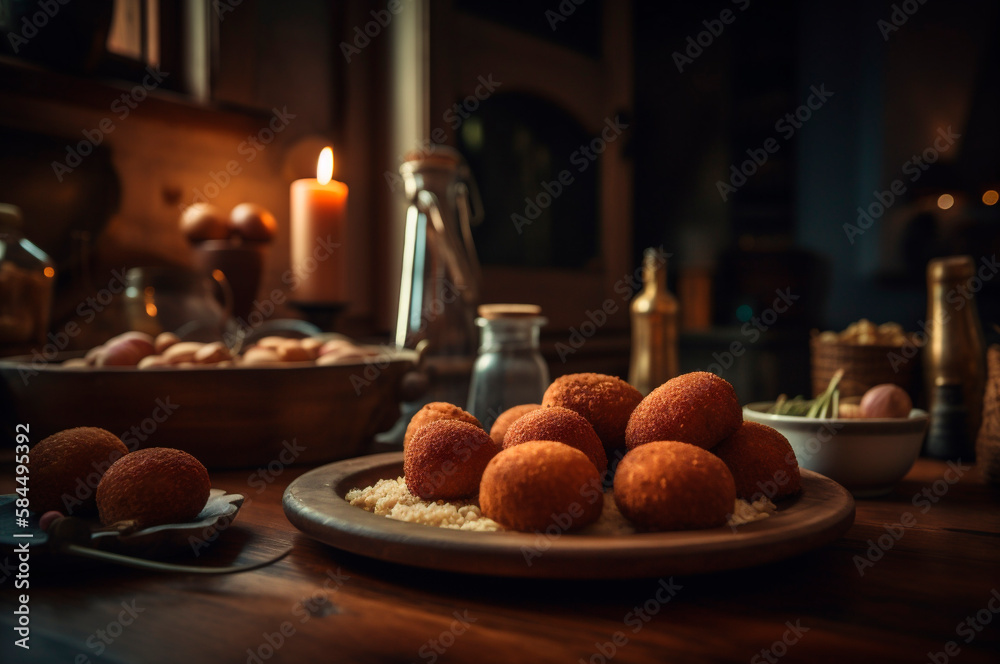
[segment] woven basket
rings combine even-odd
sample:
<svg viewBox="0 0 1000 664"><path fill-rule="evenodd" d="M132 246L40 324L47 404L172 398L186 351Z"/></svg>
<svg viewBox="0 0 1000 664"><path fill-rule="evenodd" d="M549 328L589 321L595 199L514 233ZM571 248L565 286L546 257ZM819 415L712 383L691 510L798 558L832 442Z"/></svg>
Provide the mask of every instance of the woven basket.
<svg viewBox="0 0 1000 664"><path fill-rule="evenodd" d="M811 369L813 396L817 396L825 391L834 373L839 369L844 369L844 375L839 384L840 397L860 396L873 386L885 383L892 383L904 388L913 396L915 392L914 376L918 376L919 349L915 347L906 348L892 345L863 345L820 341L820 335L814 334L811 340Z"/></svg>
<svg viewBox="0 0 1000 664"><path fill-rule="evenodd" d="M994 344L989 347L987 354L988 375L983 404L982 424L978 433L976 444L976 453L977 465L984 479L993 483L1000 484L1000 346Z"/></svg>

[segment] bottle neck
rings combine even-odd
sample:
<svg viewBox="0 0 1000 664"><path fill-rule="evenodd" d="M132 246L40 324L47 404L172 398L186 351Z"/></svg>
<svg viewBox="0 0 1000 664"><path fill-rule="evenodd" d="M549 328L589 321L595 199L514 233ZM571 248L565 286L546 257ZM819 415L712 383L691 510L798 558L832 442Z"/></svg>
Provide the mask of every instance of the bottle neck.
<svg viewBox="0 0 1000 664"><path fill-rule="evenodd" d="M644 257L643 268L644 291L654 294L667 291L667 274L666 259L660 259L658 255L647 252Z"/></svg>
<svg viewBox="0 0 1000 664"><path fill-rule="evenodd" d="M504 350L539 349L540 328L546 321L544 317L524 317L488 319L478 318L476 324L482 328L480 348L480 352L494 352Z"/></svg>

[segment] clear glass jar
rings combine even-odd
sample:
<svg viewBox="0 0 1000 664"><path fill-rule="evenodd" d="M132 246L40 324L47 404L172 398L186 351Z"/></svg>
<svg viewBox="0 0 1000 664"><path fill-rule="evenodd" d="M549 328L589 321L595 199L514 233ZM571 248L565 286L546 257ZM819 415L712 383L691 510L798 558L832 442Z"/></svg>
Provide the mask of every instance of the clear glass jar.
<svg viewBox="0 0 1000 664"><path fill-rule="evenodd" d="M22 232L23 223L20 209L14 205L0 204L0 355L24 353L44 343L49 323L55 272L54 266L47 254L25 238Z"/></svg>
<svg viewBox="0 0 1000 664"><path fill-rule="evenodd" d="M541 309L534 305L481 305L476 323L481 329L481 342L473 370L467 408L488 431L499 414L513 406L530 403L539 403L550 382L548 367L539 350L540 329L547 321L541 315Z"/></svg>

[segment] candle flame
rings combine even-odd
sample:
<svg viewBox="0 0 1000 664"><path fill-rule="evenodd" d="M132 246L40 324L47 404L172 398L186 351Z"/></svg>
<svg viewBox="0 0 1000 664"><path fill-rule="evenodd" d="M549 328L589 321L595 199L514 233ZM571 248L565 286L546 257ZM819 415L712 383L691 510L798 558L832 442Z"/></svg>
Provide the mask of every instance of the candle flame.
<svg viewBox="0 0 1000 664"><path fill-rule="evenodd" d="M331 181L333 172L334 160L332 148L326 146L321 152L318 160L317 169L317 179L320 185L326 185Z"/></svg>

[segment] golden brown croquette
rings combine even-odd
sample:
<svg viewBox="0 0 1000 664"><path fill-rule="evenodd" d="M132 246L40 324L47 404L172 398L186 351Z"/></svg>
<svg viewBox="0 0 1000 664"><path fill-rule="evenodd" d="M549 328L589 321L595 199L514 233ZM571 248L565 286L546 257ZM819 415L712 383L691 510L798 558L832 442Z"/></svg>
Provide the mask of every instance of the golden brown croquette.
<svg viewBox="0 0 1000 664"><path fill-rule="evenodd" d="M517 419L531 411L541 408L541 404L523 404L508 409L502 412L494 422L491 428L490 433L491 438L499 445L503 446L504 437L508 429Z"/></svg>
<svg viewBox="0 0 1000 664"><path fill-rule="evenodd" d="M669 440L686 442L708 450L736 431L743 421L741 407L732 385L725 380L709 372L693 372L675 377L652 391L640 402L631 415L626 431L626 443L629 450L653 441Z"/></svg>
<svg viewBox="0 0 1000 664"><path fill-rule="evenodd" d="M77 427L58 432L40 441L32 447L29 465L31 509L39 513L53 510L60 511L68 515L85 516L97 514L96 491L102 477L115 461L128 454L130 450L118 437L105 429L94 427Z"/></svg>
<svg viewBox="0 0 1000 664"><path fill-rule="evenodd" d="M499 452L500 448L480 426L452 419L443 419L428 423L415 432L404 452L404 480L412 493L426 500L445 500L474 496L478 490L483 471L489 461Z"/></svg>
<svg viewBox="0 0 1000 664"><path fill-rule="evenodd" d="M615 376L596 373L579 373L562 376L554 380L544 394L542 406L561 406L577 412L591 423L605 447L608 457L613 451L625 448L625 430L632 412L642 399L642 394L627 382Z"/></svg>
<svg viewBox="0 0 1000 664"><path fill-rule="evenodd" d="M793 449L785 436L771 427L746 420L736 432L712 448L711 452L723 460L733 475L738 497L751 501L763 495L773 501L798 493L801 489L800 471Z"/></svg>
<svg viewBox="0 0 1000 664"><path fill-rule="evenodd" d="M603 507L603 494L600 477L592 462L579 450L555 441L531 441L505 449L490 461L483 474L479 497L482 513L508 529L529 532L554 530L560 532L575 530L596 521L600 517Z"/></svg>
<svg viewBox="0 0 1000 664"><path fill-rule="evenodd" d="M445 402L431 402L422 407L411 419L404 434L404 450L405 450L416 431L428 423L439 420L447 419L467 422L481 428L482 426L478 419L470 413L453 404Z"/></svg>
<svg viewBox="0 0 1000 664"><path fill-rule="evenodd" d="M185 523L197 517L207 503L211 489L210 479L206 469L192 454L172 448L147 448L129 454L116 461L103 476L97 490L97 503L102 524L107 525L126 520L134 520L140 528L176 523Z"/></svg>
<svg viewBox="0 0 1000 664"><path fill-rule="evenodd" d="M589 422L582 416L567 408L554 406L537 409L524 415L511 425L506 434L503 443L505 449L531 441L543 440L561 442L585 453L602 477L607 469L608 463L606 454L600 439Z"/></svg>
<svg viewBox="0 0 1000 664"><path fill-rule="evenodd" d="M727 516L733 511L736 495L734 480L728 468L718 457L698 446L676 441L653 441L630 450L618 465L614 481L614 497L620 512L637 526L651 530L680 530L709 528L726 524Z"/></svg>

